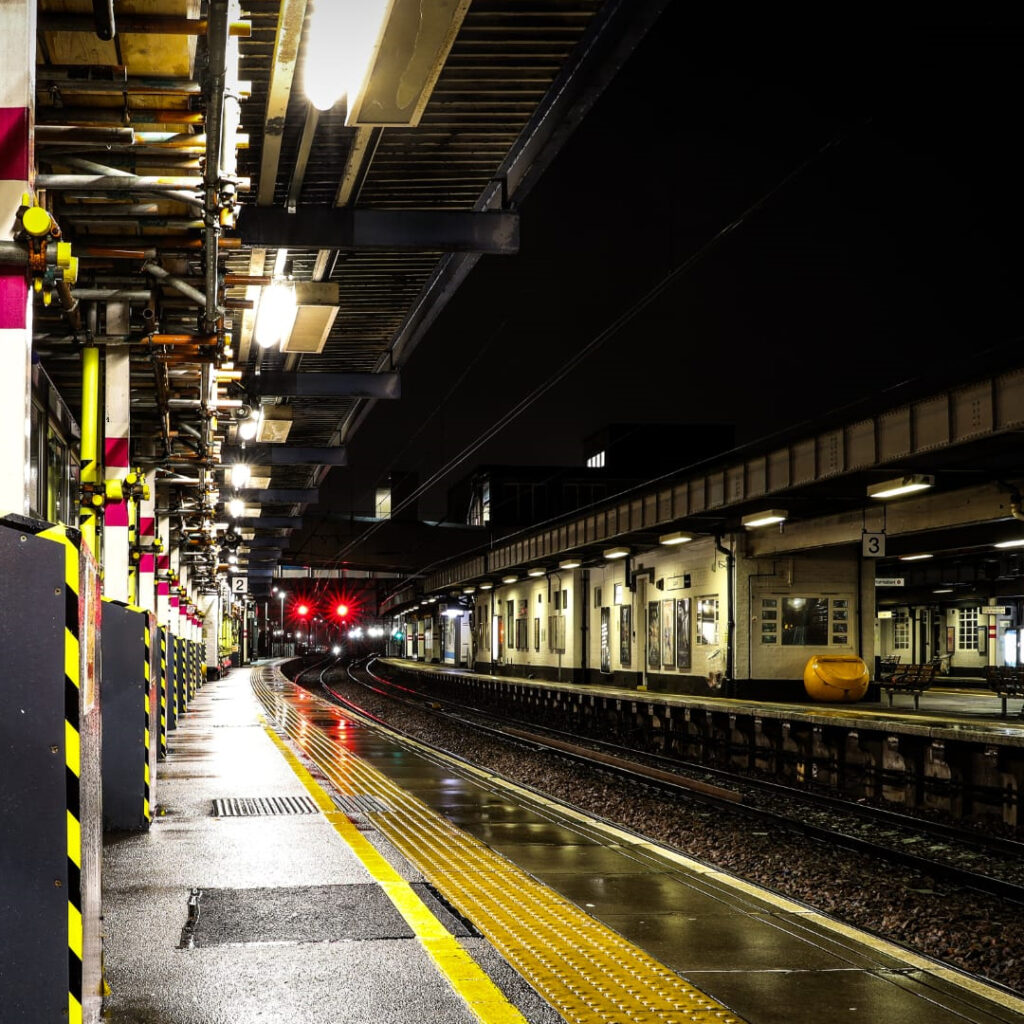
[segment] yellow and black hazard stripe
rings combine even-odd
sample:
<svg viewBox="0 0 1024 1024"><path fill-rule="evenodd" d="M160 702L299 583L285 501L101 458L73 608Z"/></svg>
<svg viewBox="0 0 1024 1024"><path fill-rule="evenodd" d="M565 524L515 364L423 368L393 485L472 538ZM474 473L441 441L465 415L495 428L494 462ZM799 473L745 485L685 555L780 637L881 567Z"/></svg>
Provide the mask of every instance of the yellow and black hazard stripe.
<svg viewBox="0 0 1024 1024"><path fill-rule="evenodd" d="M160 664L159 669L159 733L158 737L159 757L165 758L167 754L167 702L168 698L167 689L168 685L167 670L167 649L166 632L164 627L159 627Z"/></svg>
<svg viewBox="0 0 1024 1024"><path fill-rule="evenodd" d="M151 712L150 697L151 669L151 644L150 640L151 628L149 613L143 612L144 654L144 711L145 715L144 730L144 779L143 814L144 820L148 823L152 821L151 804L150 719Z"/></svg>
<svg viewBox="0 0 1024 1024"><path fill-rule="evenodd" d="M83 1024L83 930L81 796L81 741L80 737L81 681L79 610L80 533L61 526L54 526L39 532L38 536L63 544L65 551L65 732L67 847L68 957L68 1017L70 1024Z"/></svg>

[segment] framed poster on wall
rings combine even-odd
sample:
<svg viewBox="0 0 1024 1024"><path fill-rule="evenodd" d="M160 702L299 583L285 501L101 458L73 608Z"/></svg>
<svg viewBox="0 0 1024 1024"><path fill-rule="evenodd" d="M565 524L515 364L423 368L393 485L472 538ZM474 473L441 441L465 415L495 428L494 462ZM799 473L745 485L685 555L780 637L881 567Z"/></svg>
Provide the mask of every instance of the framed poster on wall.
<svg viewBox="0 0 1024 1024"><path fill-rule="evenodd" d="M674 643L675 633L675 599L666 599L661 602L662 627L661 648L662 663L665 668L675 667L675 647Z"/></svg>
<svg viewBox="0 0 1024 1024"><path fill-rule="evenodd" d="M602 607L600 613L600 669L603 674L610 674L611 670L610 637L610 607Z"/></svg>
<svg viewBox="0 0 1024 1024"><path fill-rule="evenodd" d="M631 663L631 605L621 605L620 610L620 667L629 667Z"/></svg>
<svg viewBox="0 0 1024 1024"><path fill-rule="evenodd" d="M691 669L690 598L682 598L676 601L676 661L678 669Z"/></svg>
<svg viewBox="0 0 1024 1024"><path fill-rule="evenodd" d="M647 625L647 662L648 668L656 669L661 667L660 644L660 611L659 602L648 602Z"/></svg>

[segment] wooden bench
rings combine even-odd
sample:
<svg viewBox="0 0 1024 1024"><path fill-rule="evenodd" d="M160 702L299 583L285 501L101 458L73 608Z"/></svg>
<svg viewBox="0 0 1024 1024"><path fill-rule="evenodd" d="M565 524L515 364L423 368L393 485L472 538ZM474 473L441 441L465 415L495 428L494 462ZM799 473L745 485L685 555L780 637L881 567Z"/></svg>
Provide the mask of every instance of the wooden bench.
<svg viewBox="0 0 1024 1024"><path fill-rule="evenodd" d="M1007 702L1010 697L1017 697L1024 698L1024 668L1003 666L987 666L986 671L986 679L989 687L1001 697L1002 705L1001 717L1007 717ZM1024 717L1024 706L1020 713Z"/></svg>
<svg viewBox="0 0 1024 1024"><path fill-rule="evenodd" d="M898 669L901 659L901 655L889 655L880 658L879 665L879 681L885 681L891 678Z"/></svg>
<svg viewBox="0 0 1024 1024"><path fill-rule="evenodd" d="M932 685L937 667L933 664L924 664L908 665L896 671L889 679L880 681L880 685L888 694L890 708L893 704L893 697L896 692L903 692L912 693L914 697L914 707L918 710L920 695Z"/></svg>

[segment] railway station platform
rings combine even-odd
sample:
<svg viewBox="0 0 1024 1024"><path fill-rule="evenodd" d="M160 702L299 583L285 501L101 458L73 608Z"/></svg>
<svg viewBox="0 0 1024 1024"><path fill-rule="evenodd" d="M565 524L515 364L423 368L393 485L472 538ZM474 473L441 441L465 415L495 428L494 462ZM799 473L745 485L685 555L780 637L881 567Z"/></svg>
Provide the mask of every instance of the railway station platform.
<svg viewBox="0 0 1024 1024"><path fill-rule="evenodd" d="M203 688L181 723L163 768L157 816L149 833L109 836L103 853L108 1019L113 1024L219 1024L223 1022L507 1022L797 1024L836 1019L938 1024L1024 1021L1024 1001L607 823L420 746L307 693L284 678L275 664L234 671Z"/></svg>

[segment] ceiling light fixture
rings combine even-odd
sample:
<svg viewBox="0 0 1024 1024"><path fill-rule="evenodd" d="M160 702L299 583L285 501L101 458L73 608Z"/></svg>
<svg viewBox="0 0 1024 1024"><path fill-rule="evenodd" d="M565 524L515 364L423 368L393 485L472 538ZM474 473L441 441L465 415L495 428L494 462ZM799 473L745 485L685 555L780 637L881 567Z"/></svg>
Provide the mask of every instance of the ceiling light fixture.
<svg viewBox="0 0 1024 1024"><path fill-rule="evenodd" d="M516 575L507 575L502 577L502 583L506 584L510 584L518 582L519 577Z"/></svg>
<svg viewBox="0 0 1024 1024"><path fill-rule="evenodd" d="M995 547L1000 549L1020 547L1024 546L1024 538L1018 539L1000 542L994 544Z"/></svg>
<svg viewBox="0 0 1024 1024"><path fill-rule="evenodd" d="M244 501L239 498L233 498L228 503L228 511L232 518L239 518L244 513Z"/></svg>
<svg viewBox="0 0 1024 1024"><path fill-rule="evenodd" d="M239 462L232 465L230 469L230 477L232 486L237 489L244 488L249 481L251 474L251 470L249 465L243 462Z"/></svg>
<svg viewBox="0 0 1024 1024"><path fill-rule="evenodd" d="M542 567L535 567L528 569L528 576L534 578L542 577L546 574L546 570Z"/></svg>
<svg viewBox="0 0 1024 1024"><path fill-rule="evenodd" d="M785 522L788 518L788 511L779 509L771 509L758 512L752 513L742 517L741 522L745 528L756 528Z"/></svg>
<svg viewBox="0 0 1024 1024"><path fill-rule="evenodd" d="M691 542L694 538L692 534L681 531L676 531L659 536L659 543L662 545L677 545Z"/></svg>
<svg viewBox="0 0 1024 1024"><path fill-rule="evenodd" d="M488 591L493 589L493 583L489 582L484 582L479 585L479 589L483 591Z"/></svg>
<svg viewBox="0 0 1024 1024"><path fill-rule="evenodd" d="M263 289L254 329L254 337L260 347L269 348L280 345L290 335L297 313L297 307L294 283L287 279L275 279L271 284Z"/></svg>
<svg viewBox="0 0 1024 1024"><path fill-rule="evenodd" d="M581 567L582 563L580 559L574 558L569 558L559 562L558 565L559 569L569 570Z"/></svg>
<svg viewBox="0 0 1024 1024"><path fill-rule="evenodd" d="M260 419L262 414L250 417L242 421L238 426L238 434L241 439L247 441L254 439L259 428Z"/></svg>
<svg viewBox="0 0 1024 1024"><path fill-rule="evenodd" d="M632 550L628 547L612 547L603 551L603 556L607 559L616 559L628 557Z"/></svg>
<svg viewBox="0 0 1024 1024"><path fill-rule="evenodd" d="M304 89L307 97L316 108L322 111L330 110L344 95L348 97L350 106L363 87L375 55L386 15L390 6L389 0L362 0L340 4L337 0L318 0L313 9L306 41Z"/></svg>
<svg viewBox="0 0 1024 1024"><path fill-rule="evenodd" d="M918 554L914 554L899 556L899 560L904 561L914 561L930 559L934 556L930 553L920 553Z"/></svg>
<svg viewBox="0 0 1024 1024"><path fill-rule="evenodd" d="M933 590L933 593L938 594L952 593L954 588L939 588Z"/></svg>
<svg viewBox="0 0 1024 1024"><path fill-rule="evenodd" d="M901 496L931 488L934 484L934 476L919 474L911 474L868 486L867 491L868 496L875 499L887 499Z"/></svg>

